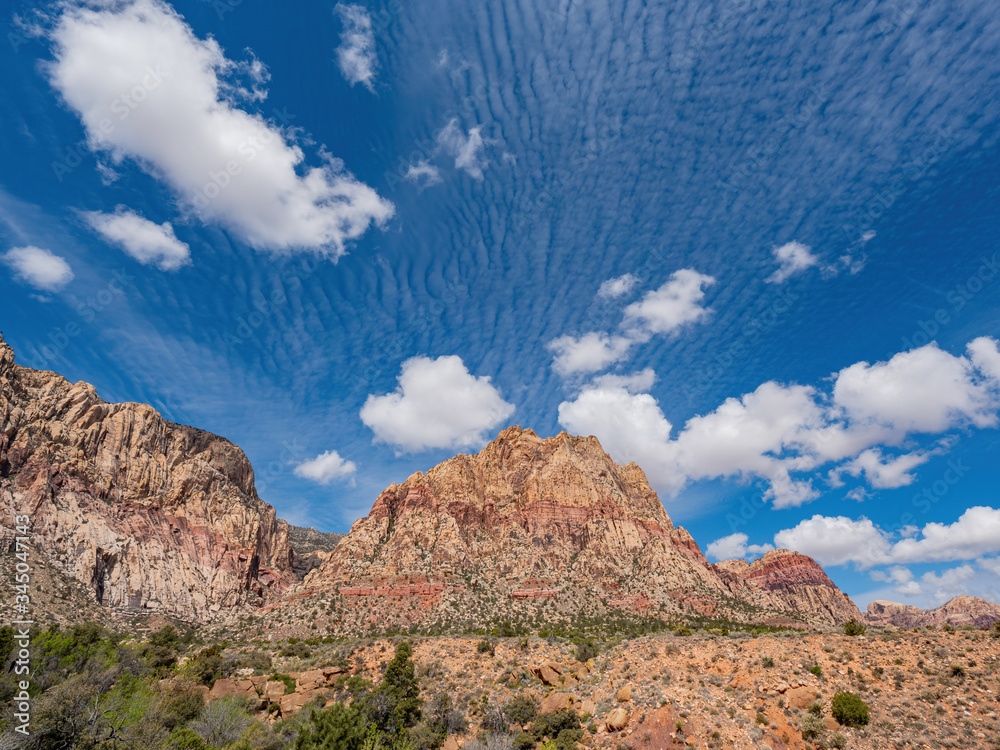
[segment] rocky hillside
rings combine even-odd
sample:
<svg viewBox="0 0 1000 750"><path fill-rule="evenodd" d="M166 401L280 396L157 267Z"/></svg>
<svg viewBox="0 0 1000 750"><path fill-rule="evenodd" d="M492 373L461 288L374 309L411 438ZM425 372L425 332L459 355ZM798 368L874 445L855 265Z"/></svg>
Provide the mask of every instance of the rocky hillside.
<svg viewBox="0 0 1000 750"><path fill-rule="evenodd" d="M459 455L382 492L367 517L358 521L329 557L271 611L274 621L296 620L299 608L317 609L321 602L335 615L326 624L335 630L355 630L377 625L470 626L495 619L498 612L511 619L601 618L616 611L660 617L701 616L739 620L797 620L813 623L837 623L861 613L809 557L777 551L748 567L748 574L710 565L688 532L672 523L638 465L617 466L594 437L575 437L565 433L543 440L532 431L511 426L476 455Z"/></svg>
<svg viewBox="0 0 1000 750"><path fill-rule="evenodd" d="M949 625L957 627L969 625L980 627L987 627L1000 620L1000 605L973 596L959 596L934 609L926 610L914 606L885 601L874 601L869 604L864 615L864 620L873 625L890 625L902 628Z"/></svg>
<svg viewBox="0 0 1000 750"><path fill-rule="evenodd" d="M84 584L98 603L120 613L159 612L197 622L240 604L263 604L269 591L278 593L294 581L286 526L277 522L274 509L256 496L253 471L243 452L229 441L198 429L165 421L151 406L131 403L109 404L98 397L93 386L83 382L72 384L55 373L28 369L15 364L13 351L0 337L0 509L3 539L11 540L15 515L30 517L32 555L44 555L47 567Z"/></svg>
<svg viewBox="0 0 1000 750"><path fill-rule="evenodd" d="M321 532L311 527L299 527L287 524L289 544L293 553L292 565L296 576L299 580L319 566L329 555L339 542L346 535L332 532ZM280 518L278 523L285 524Z"/></svg>

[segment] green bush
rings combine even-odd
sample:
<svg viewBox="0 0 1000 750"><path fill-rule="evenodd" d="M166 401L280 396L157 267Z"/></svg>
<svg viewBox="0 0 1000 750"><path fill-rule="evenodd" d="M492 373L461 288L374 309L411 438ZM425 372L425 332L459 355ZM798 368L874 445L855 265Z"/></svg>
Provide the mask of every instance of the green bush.
<svg viewBox="0 0 1000 750"><path fill-rule="evenodd" d="M831 707L834 718L842 725L857 727L864 726L869 723L869 707L858 695L847 691L837 693L832 700Z"/></svg>
<svg viewBox="0 0 1000 750"><path fill-rule="evenodd" d="M279 681L285 683L285 689L284 694L288 695L295 692L296 686L296 681L287 674L277 673L273 673L268 679L275 682Z"/></svg>
<svg viewBox="0 0 1000 750"><path fill-rule="evenodd" d="M822 703L818 702L813 702L808 708L809 713L818 716L822 715L823 708Z"/></svg>
<svg viewBox="0 0 1000 750"><path fill-rule="evenodd" d="M838 750L844 750L847 746L847 738L842 733L836 733L831 736L830 741L830 745Z"/></svg>
<svg viewBox="0 0 1000 750"><path fill-rule="evenodd" d="M349 706L337 703L324 710L313 712L308 722L297 735L294 746L295 750L362 750L367 732L367 720L363 711L357 706L353 704Z"/></svg>
<svg viewBox="0 0 1000 750"><path fill-rule="evenodd" d="M200 735L190 729L183 728L174 730L167 739L166 747L170 750L205 750L206 746L205 742Z"/></svg>
<svg viewBox="0 0 1000 750"><path fill-rule="evenodd" d="M808 671L818 677L822 675L822 670L820 665L816 664L811 667Z"/></svg>
<svg viewBox="0 0 1000 750"><path fill-rule="evenodd" d="M443 744L444 738L440 733L436 731L426 724L422 723L410 728L407 734L407 739L409 747L413 750L436 750Z"/></svg>
<svg viewBox="0 0 1000 750"><path fill-rule="evenodd" d="M187 671L196 681L211 688L216 680L224 676L222 672L224 666L221 647L213 645L198 652L187 665Z"/></svg>
<svg viewBox="0 0 1000 750"><path fill-rule="evenodd" d="M562 710L538 716L532 724L532 733L538 741L546 737L556 741L563 730L579 730L581 726L580 718L576 712L571 709L562 709Z"/></svg>
<svg viewBox="0 0 1000 750"><path fill-rule="evenodd" d="M855 618L850 618L844 625L843 629L845 634L849 636L857 636L865 634L867 629L866 626Z"/></svg>
<svg viewBox="0 0 1000 750"><path fill-rule="evenodd" d="M524 695L517 696L508 703L504 710L509 721L524 726L534 720L537 714L537 710L534 700Z"/></svg>
<svg viewBox="0 0 1000 750"><path fill-rule="evenodd" d="M478 643L477 648L477 652L480 654L490 653L492 654L494 650L494 646L489 641L483 640Z"/></svg>
<svg viewBox="0 0 1000 750"><path fill-rule="evenodd" d="M774 659L771 657L764 657L761 659L761 663L764 668L772 668L774 665Z"/></svg>
<svg viewBox="0 0 1000 750"><path fill-rule="evenodd" d="M522 731L522 732L514 737L513 744L514 750L533 750L537 742L533 735L530 733Z"/></svg>

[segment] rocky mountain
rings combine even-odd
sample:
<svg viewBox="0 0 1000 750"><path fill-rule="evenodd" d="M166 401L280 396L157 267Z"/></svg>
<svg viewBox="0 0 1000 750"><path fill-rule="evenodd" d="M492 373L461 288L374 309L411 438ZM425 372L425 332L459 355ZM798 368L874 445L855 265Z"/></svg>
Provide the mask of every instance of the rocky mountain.
<svg viewBox="0 0 1000 750"><path fill-rule="evenodd" d="M594 437L574 437L564 432L544 440L528 429L511 426L476 455L461 454L382 492L367 517L356 522L326 560L269 612L277 622L299 608L336 600L343 628L354 629L378 623L440 625L538 617L540 608L553 617L601 617L615 611L663 617L688 615L833 624L861 614L812 559L785 551L772 552L742 571L737 564L710 565L688 532L674 525L638 465L617 466Z"/></svg>
<svg viewBox="0 0 1000 750"><path fill-rule="evenodd" d="M299 580L319 566L327 557L345 535L331 532L321 532L311 527L298 527L287 523L289 543L293 553L292 565L296 576ZM280 518L279 523L286 524Z"/></svg>
<svg viewBox="0 0 1000 750"><path fill-rule="evenodd" d="M131 403L109 404L98 397L93 386L83 382L72 384L57 374L18 366L11 349L0 337L0 540L6 547L13 543L15 516L30 518L30 547L38 565L84 584L96 602L118 613L164 613L191 621L202 621L241 604L259 605L295 581L287 526L278 523L274 510L256 495L253 470L242 451L227 440L195 428L169 422L148 405Z"/></svg>
<svg viewBox="0 0 1000 750"><path fill-rule="evenodd" d="M864 615L865 621L873 625L890 625L902 628L924 627L929 625L936 626L947 624L958 627L969 625L980 627L987 627L1000 620L1000 605L973 596L957 596L937 608L926 610L914 606L885 601L874 601L869 604Z"/></svg>

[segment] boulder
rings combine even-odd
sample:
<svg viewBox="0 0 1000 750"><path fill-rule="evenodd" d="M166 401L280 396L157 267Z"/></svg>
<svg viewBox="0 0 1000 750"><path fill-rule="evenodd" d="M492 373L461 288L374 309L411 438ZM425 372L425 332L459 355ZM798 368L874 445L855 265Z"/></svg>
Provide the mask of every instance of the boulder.
<svg viewBox="0 0 1000 750"><path fill-rule="evenodd" d="M269 681L265 684L264 693L264 698L271 703L278 703L285 694L286 684L281 681Z"/></svg>
<svg viewBox="0 0 1000 750"><path fill-rule="evenodd" d="M224 697L236 697L242 694L233 680L224 678L216 680L208 696L209 700L213 700Z"/></svg>
<svg viewBox="0 0 1000 750"><path fill-rule="evenodd" d="M632 694L631 687L626 685L619 690L616 695L616 700L619 702L629 702L632 698Z"/></svg>
<svg viewBox="0 0 1000 750"><path fill-rule="evenodd" d="M542 665L536 669L536 674L545 685L556 686L560 684L560 679L559 674L547 665Z"/></svg>
<svg viewBox="0 0 1000 750"><path fill-rule="evenodd" d="M539 714L546 714L572 707L573 703L573 697L567 693L555 692L550 694L543 700L539 709Z"/></svg>
<svg viewBox="0 0 1000 750"><path fill-rule="evenodd" d="M327 685L327 680L322 670L309 670L311 671L302 672L298 677L296 681L296 691L299 692L316 689Z"/></svg>
<svg viewBox="0 0 1000 750"><path fill-rule="evenodd" d="M630 716L629 712L620 707L612 710L605 719L605 723L609 731L619 731L627 726Z"/></svg>
<svg viewBox="0 0 1000 750"><path fill-rule="evenodd" d="M582 715L588 715L592 716L596 714L597 710L596 703L590 699L586 699L581 702L578 708L578 712Z"/></svg>
<svg viewBox="0 0 1000 750"><path fill-rule="evenodd" d="M307 690L309 691L296 692L282 696L279 703L279 707L283 718L293 715L306 705L316 698L320 696L320 690Z"/></svg>
<svg viewBox="0 0 1000 750"><path fill-rule="evenodd" d="M797 687L788 691L785 695L788 705L793 708L805 709L815 701L815 691L807 687Z"/></svg>

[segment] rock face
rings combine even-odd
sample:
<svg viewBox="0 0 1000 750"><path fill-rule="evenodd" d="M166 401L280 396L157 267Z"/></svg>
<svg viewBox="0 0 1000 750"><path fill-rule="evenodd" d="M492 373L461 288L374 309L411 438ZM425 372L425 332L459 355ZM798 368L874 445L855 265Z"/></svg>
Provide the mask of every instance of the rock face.
<svg viewBox="0 0 1000 750"><path fill-rule="evenodd" d="M890 625L902 628L924 627L928 625L939 626L946 624L959 627L966 625L972 625L978 627L987 627L1000 620L1000 605L973 596L959 596L934 609L926 610L914 606L885 601L876 601L869 603L863 619L871 625Z"/></svg>
<svg viewBox="0 0 1000 750"><path fill-rule="evenodd" d="M296 527L279 519L279 524L286 524L289 542L293 553L292 565L296 578L300 580L322 563L345 535L331 532L322 532L310 527Z"/></svg>
<svg viewBox="0 0 1000 750"><path fill-rule="evenodd" d="M832 622L841 623L853 618L861 619L861 613L851 599L841 591L813 559L799 553L783 549L769 551L749 565L745 560L731 560L718 563L714 566L726 579L743 581L766 595L766 600L771 606L797 613L805 612L815 614Z"/></svg>
<svg viewBox="0 0 1000 750"><path fill-rule="evenodd" d="M743 618L793 611L804 620L829 623L860 614L811 559L784 553L765 558L744 577L709 564L689 533L672 523L641 469L635 463L620 467L603 450L595 437L574 437L565 433L543 440L532 431L511 426L475 456L462 454L381 492L368 516L356 522L329 557L286 597L289 603L337 592L349 610L358 614L356 624L444 621L450 611L480 613L489 608L513 615L553 604L556 611L596 613L615 609L662 616L685 613Z"/></svg>
<svg viewBox="0 0 1000 750"><path fill-rule="evenodd" d="M87 586L98 603L119 612L160 612L197 622L236 605L262 603L269 589L278 592L294 581L286 526L277 523L274 509L257 498L252 468L240 449L224 439L198 429L165 421L150 405L105 403L87 382L72 384L57 374L16 366L13 352L0 337L0 505L5 535L11 535L14 515L30 516L32 551L46 555L48 563Z"/></svg>

